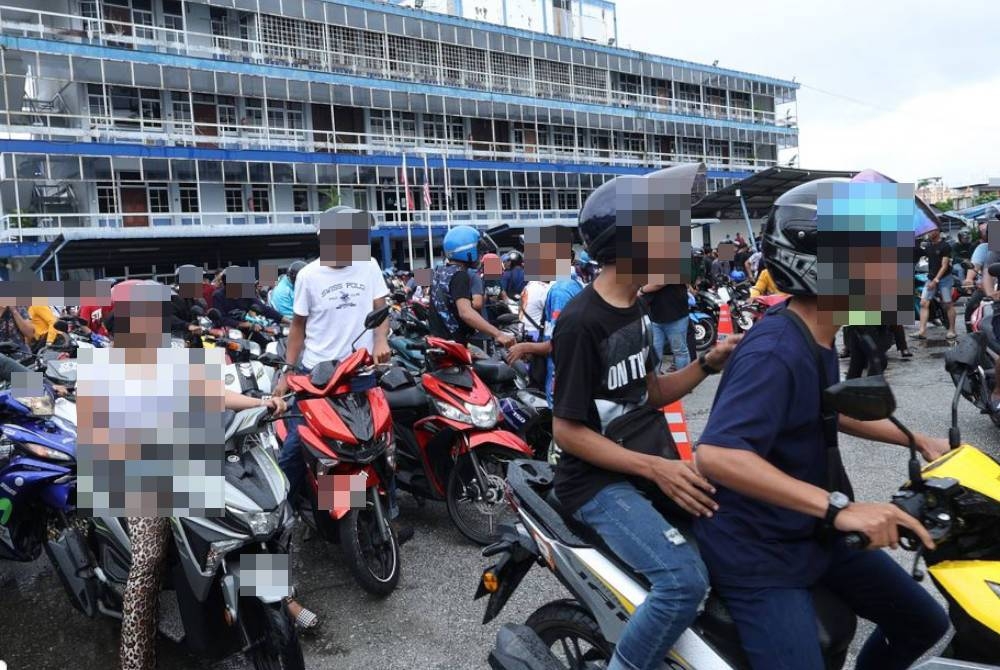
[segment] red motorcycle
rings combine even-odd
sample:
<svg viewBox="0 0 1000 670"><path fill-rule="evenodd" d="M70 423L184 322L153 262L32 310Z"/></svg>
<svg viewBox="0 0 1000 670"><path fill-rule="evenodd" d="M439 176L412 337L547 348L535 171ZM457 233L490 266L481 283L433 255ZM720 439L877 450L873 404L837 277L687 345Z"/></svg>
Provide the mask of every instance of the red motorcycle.
<svg viewBox="0 0 1000 670"><path fill-rule="evenodd" d="M396 588L400 572L399 544L388 518L388 493L394 474L395 446L390 408L378 383L378 371L369 352L360 348L342 361L329 361L318 364L310 374L290 375L287 386L295 393L296 407L306 421L298 427L307 472L305 491L294 503L307 524L322 538L340 544L354 577L364 590L378 596L386 596ZM389 308L385 307L369 314L365 322L366 331L375 328L388 317ZM288 424L283 420L275 424L278 437L282 442L288 434Z"/></svg>
<svg viewBox="0 0 1000 670"><path fill-rule="evenodd" d="M488 387L506 366L502 362L487 360L473 362L470 352L463 344L428 336L424 342L412 342L406 347L424 353L424 370L418 383L405 369L393 368L380 381L391 409L397 445L397 485L420 499L445 500L452 521L464 536L481 545L490 544L497 535L500 523L515 519L504 497L507 464L512 460L535 457L532 450L519 436L498 427L503 420L498 401Z"/></svg>

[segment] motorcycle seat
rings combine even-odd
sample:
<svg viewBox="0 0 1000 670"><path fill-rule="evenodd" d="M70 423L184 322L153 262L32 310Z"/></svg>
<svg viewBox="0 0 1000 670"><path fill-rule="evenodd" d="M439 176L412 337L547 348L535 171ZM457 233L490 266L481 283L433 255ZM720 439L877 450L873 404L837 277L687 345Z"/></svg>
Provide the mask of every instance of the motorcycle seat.
<svg viewBox="0 0 1000 670"><path fill-rule="evenodd" d="M474 361L473 368L477 375L488 385L500 384L514 381L516 376L514 370L504 362L490 359Z"/></svg>
<svg viewBox="0 0 1000 670"><path fill-rule="evenodd" d="M418 409L426 406L428 401L427 396L419 382L412 385L400 387L393 390L387 390L383 388L383 392L391 409L395 410L404 409Z"/></svg>

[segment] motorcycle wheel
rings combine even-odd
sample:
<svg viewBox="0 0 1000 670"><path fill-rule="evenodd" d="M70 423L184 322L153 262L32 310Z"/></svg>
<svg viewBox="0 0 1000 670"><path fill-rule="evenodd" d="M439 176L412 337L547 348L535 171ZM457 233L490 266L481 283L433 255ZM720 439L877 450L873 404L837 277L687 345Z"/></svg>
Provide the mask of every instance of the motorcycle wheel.
<svg viewBox="0 0 1000 670"><path fill-rule="evenodd" d="M568 670L582 670L592 663L601 661L608 662L612 654L612 646L604 637L594 617L584 608L573 600L561 600L544 605L533 613L525 623L540 637L550 650Z"/></svg>
<svg viewBox="0 0 1000 670"><path fill-rule="evenodd" d="M469 453L461 456L454 464L449 475L446 494L446 502L449 515L460 532L474 543L484 546L495 542L501 523L514 523L516 516L504 497L507 465L512 460L525 457L520 453L497 447L480 447L475 450L476 456L488 479L485 491L476 477Z"/></svg>
<svg viewBox="0 0 1000 670"><path fill-rule="evenodd" d="M738 308L734 313L732 319L734 325L737 332L744 333L748 331L754 325L755 321L753 313L750 309L742 308Z"/></svg>
<svg viewBox="0 0 1000 670"><path fill-rule="evenodd" d="M379 597L385 597L394 591L399 581L400 571L399 548L395 533L390 525L388 530L390 538L388 544L381 541L375 513L370 502L364 509L352 509L339 523L340 544L347 557L347 563L356 581L366 592Z"/></svg>
<svg viewBox="0 0 1000 670"><path fill-rule="evenodd" d="M717 326L709 319L704 319L693 324L693 329L697 351L702 352L706 351L716 342L717 336Z"/></svg>
<svg viewBox="0 0 1000 670"><path fill-rule="evenodd" d="M295 627L287 611L287 606L283 603L279 605L266 605L256 598L240 598L240 621L247 638L252 645L246 654L254 670L304 670L305 666L301 647Z"/></svg>

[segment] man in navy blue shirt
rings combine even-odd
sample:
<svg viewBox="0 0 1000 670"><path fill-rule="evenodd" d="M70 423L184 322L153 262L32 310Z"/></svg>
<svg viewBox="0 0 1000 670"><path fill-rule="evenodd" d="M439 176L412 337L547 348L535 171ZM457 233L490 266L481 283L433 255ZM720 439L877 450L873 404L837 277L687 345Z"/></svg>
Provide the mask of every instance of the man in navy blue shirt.
<svg viewBox="0 0 1000 670"><path fill-rule="evenodd" d="M501 296L503 300L511 300L516 298L522 291L526 283L523 265L523 257L521 253L516 251L512 251L507 254L506 260L509 265L508 269L504 270L500 280L500 284L502 292Z"/></svg>
<svg viewBox="0 0 1000 670"><path fill-rule="evenodd" d="M827 305L854 308L869 295L882 297L876 287L855 298L828 294L816 271L829 247L817 246L817 201L822 202L827 188L860 186L826 178L794 188L777 200L764 233L764 260L779 289L793 295L783 313L770 313L753 328L734 352L719 387L705 431L695 452L698 469L716 485L717 514L696 519L695 532L715 590L722 596L738 628L740 640L755 670L820 670L824 669L810 589L822 585L840 597L855 613L877 624L858 657L856 668L867 670L906 669L948 631L948 619L934 599L883 551L848 550L840 533L859 531L869 536L872 549L898 546L900 526L912 530L929 549L934 544L921 524L892 504L853 502L849 479L825 439L820 390L839 381L838 359L833 344L839 325ZM889 242L862 248L841 243L835 245L851 258L839 270L868 277L897 276L897 271L877 273L859 266L892 262L885 257L898 252ZM906 437L888 420L866 422L830 415L839 431L875 441L906 445ZM917 435L917 447L928 461L948 451L947 441Z"/></svg>

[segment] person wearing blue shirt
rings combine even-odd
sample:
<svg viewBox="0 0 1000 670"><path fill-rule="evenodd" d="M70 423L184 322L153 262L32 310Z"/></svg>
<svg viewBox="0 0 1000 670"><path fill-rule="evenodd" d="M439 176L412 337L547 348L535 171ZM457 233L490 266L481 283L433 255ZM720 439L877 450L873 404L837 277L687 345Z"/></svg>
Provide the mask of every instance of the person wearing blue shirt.
<svg viewBox="0 0 1000 670"><path fill-rule="evenodd" d="M294 295L294 285L298 273L306 264L301 261L296 261L289 266L285 274L280 278L278 283L270 293L268 297L269 305L283 316L291 319L294 315L293 309Z"/></svg>
<svg viewBox="0 0 1000 670"><path fill-rule="evenodd" d="M526 283L523 265L523 258L522 254L516 251L512 251L505 257L510 266L502 274L500 281L503 300L513 299L521 293Z"/></svg>
<svg viewBox="0 0 1000 670"><path fill-rule="evenodd" d="M779 289L792 295L784 309L775 308L751 329L734 352L719 385L706 426L695 451L697 469L715 485L718 508L714 515L695 518L694 531L714 589L727 605L752 668L756 670L822 670L825 666L816 623L815 588L834 594L856 614L876 624L855 662L859 670L905 670L949 630L949 618L930 594L881 548L898 545L900 528L910 529L929 550L935 547L923 524L891 503L856 502L835 441L837 431L875 441L907 446L907 437L888 420L864 421L823 411L821 391L840 381L834 340L839 326L827 310L842 309L850 296L822 292L823 282L817 278L817 241L817 217L824 195L847 180L821 179L798 186L778 198L765 227L763 249L766 265ZM886 233L830 232L825 243L852 250L852 259L841 261L842 272L851 272L851 290L857 291L853 275L887 276L868 269L872 263L899 265L903 250L885 248ZM928 461L947 453L948 441L915 434L917 448ZM849 532L862 532L871 540L868 551L849 548L842 538ZM863 192L847 191L849 197L866 197Z"/></svg>
<svg viewBox="0 0 1000 670"><path fill-rule="evenodd" d="M532 355L546 357L546 376L545 389L548 402L551 408L554 371L554 365L551 353L551 338L560 313L583 288L592 281L597 272L597 264L592 261L586 252L582 251L576 256L569 277L556 281L550 288L546 296L542 325L543 331L541 342L520 342L509 350L507 359L510 364Z"/></svg>

